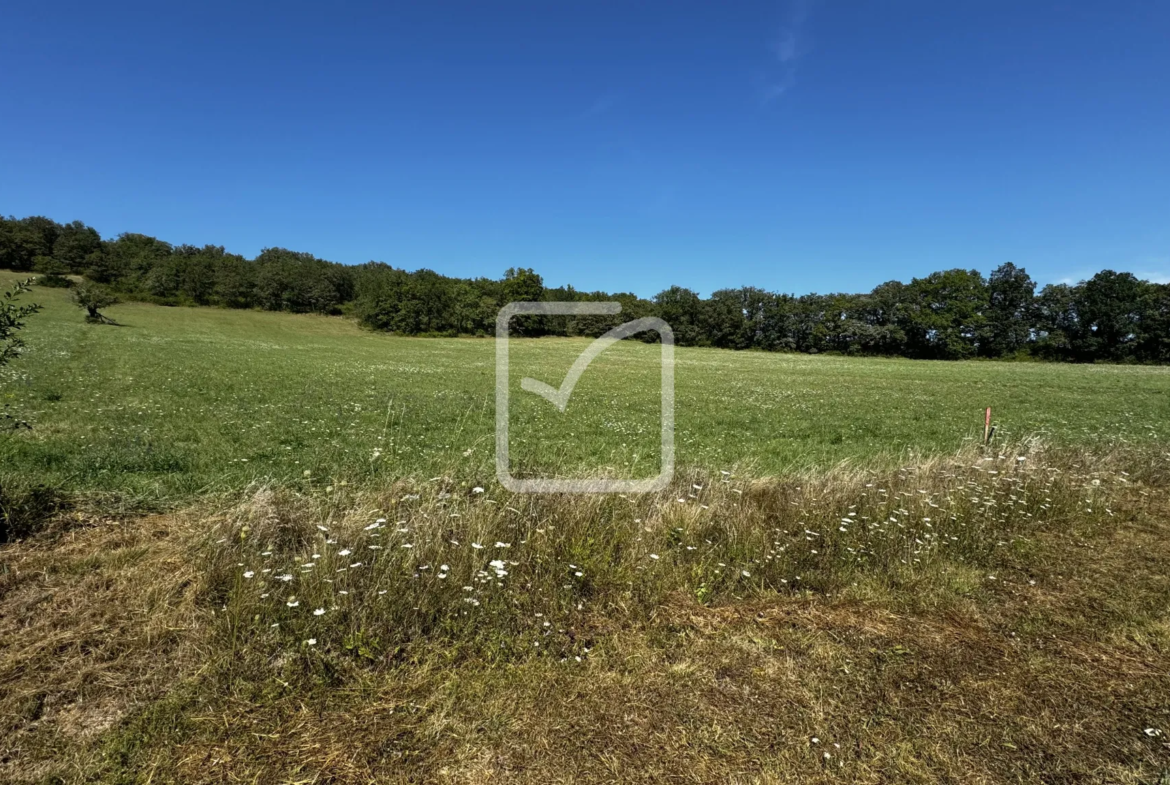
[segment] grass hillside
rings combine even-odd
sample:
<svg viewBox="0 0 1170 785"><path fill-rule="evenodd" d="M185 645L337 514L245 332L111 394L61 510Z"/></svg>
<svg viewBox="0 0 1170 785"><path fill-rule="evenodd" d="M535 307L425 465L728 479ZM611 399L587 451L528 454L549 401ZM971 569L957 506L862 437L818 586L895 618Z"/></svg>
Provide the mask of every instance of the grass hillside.
<svg viewBox="0 0 1170 785"><path fill-rule="evenodd" d="M507 493L494 481L494 344L491 340L398 338L360 331L345 319L127 304L108 309L120 326L87 324L62 290L33 290L46 309L28 321L28 353L4 371L3 392L12 412L34 427L0 439L0 485L34 525L0 548L0 781L20 783L483 783L879 783L1170 783L1170 368L898 361L677 349L677 475L665 492L637 495L531 495ZM607 351L583 377L564 414L519 386L525 375L556 385L588 340L520 340L513 346L511 452L520 474L647 476L657 470L659 346L630 343ZM979 445L982 406L996 410L997 441Z"/></svg>
<svg viewBox="0 0 1170 785"><path fill-rule="evenodd" d="M113 495L136 506L156 507L259 481L301 485L308 470L312 484L365 483L448 474L481 486L494 478L495 357L493 340L401 338L362 331L350 321L328 317L126 303L107 310L121 326L87 325L65 290L37 288L30 298L46 306L27 327L28 353L4 372L2 393L12 412L35 427L0 443L0 472L59 487L71 494ZM992 406L1000 439L1036 436L1064 445L1159 441L1170 437L1170 368L991 362L952 363L772 354L677 348L676 452L680 467L766 476L844 461L879 462L954 451L981 433L983 407ZM581 472L643 477L657 472L659 347L627 341L604 353L581 379L565 415L519 386L520 375L557 385L588 339L544 339L513 342L512 455L518 469L570 476Z"/></svg>

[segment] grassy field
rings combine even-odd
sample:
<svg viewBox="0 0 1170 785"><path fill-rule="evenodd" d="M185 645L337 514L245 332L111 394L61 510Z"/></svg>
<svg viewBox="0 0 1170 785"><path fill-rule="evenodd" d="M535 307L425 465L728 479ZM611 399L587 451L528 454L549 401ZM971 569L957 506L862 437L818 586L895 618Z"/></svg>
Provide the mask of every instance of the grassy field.
<svg viewBox="0 0 1170 785"><path fill-rule="evenodd" d="M83 494L117 495L137 507L157 507L266 480L282 484L330 485L449 475L485 487L494 478L494 342L490 340L401 338L364 332L345 319L258 312L160 307L130 303L108 309L120 327L87 325L64 291L37 289L32 298L46 307L27 327L28 354L5 371L1 391L12 412L35 427L0 443L0 472ZM676 449L679 466L762 476L845 461L891 463L909 454L951 453L981 433L983 407L992 406L1002 439L1034 436L1068 444L1157 441L1170 437L1170 368L1007 363L945 363L678 349L676 376ZM516 340L512 350L512 457L517 473L654 475L658 461L659 346L625 342L604 353L582 378L564 414L519 386L519 376L531 376L556 386L588 340Z"/></svg>
<svg viewBox="0 0 1170 785"><path fill-rule="evenodd" d="M490 340L397 338L361 332L345 319L127 304L109 309L121 326L88 325L60 290L36 290L46 309L28 322L29 352L4 372L3 391L11 410L34 426L0 441L0 481L9 495L47 485L56 501L19 540L0 545L0 781L26 783L484 783L1170 783L1170 368L944 363L677 350L677 477L663 493L569 496L510 494L494 482L494 346ZM658 457L658 346L631 343L610 350L584 375L564 414L519 386L524 375L556 385L588 340L519 340L512 349L512 451L517 472L563 475L653 475ZM983 405L995 408L998 440L988 448L976 442Z"/></svg>

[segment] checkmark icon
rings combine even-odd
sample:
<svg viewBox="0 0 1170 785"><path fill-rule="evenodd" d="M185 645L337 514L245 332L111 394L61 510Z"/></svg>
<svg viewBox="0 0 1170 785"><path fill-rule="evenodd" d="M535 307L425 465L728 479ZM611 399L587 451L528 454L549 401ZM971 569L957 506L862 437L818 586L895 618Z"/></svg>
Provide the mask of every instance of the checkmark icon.
<svg viewBox="0 0 1170 785"><path fill-rule="evenodd" d="M659 335L661 350L661 428L659 473L639 480L608 477L604 470L595 476L578 478L513 476L509 464L509 392L510 382L509 321L517 315L614 315L621 312L621 302L574 301L511 302L502 308L497 316L496 329L496 471L500 484L514 493L639 493L660 491L668 486L674 470L674 335L669 325L658 317L646 317L633 320L610 330L592 342L576 359L558 388L529 376L521 378L521 389L544 397L563 413L580 378L597 357L614 343L639 332L652 331Z"/></svg>
<svg viewBox="0 0 1170 785"><path fill-rule="evenodd" d="M595 358L605 351L611 345L631 335L656 327L659 320L651 317L629 321L612 329L598 338L586 348L573 364L558 389L537 379L525 376L521 381L521 388L546 398L563 413L567 407L570 396L580 378Z"/></svg>

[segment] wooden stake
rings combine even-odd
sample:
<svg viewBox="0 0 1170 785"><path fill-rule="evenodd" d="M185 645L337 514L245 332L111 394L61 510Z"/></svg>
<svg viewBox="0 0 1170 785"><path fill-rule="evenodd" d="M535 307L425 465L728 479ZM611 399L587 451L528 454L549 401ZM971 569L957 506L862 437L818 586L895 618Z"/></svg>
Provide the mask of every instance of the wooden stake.
<svg viewBox="0 0 1170 785"><path fill-rule="evenodd" d="M985 410L984 444L989 443L991 432L991 407L987 407Z"/></svg>

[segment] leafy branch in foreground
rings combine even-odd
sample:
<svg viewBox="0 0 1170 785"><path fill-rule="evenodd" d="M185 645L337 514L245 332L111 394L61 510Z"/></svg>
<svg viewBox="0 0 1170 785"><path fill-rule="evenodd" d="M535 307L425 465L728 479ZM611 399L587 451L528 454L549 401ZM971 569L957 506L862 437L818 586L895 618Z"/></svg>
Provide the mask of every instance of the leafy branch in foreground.
<svg viewBox="0 0 1170 785"><path fill-rule="evenodd" d="M20 354L24 346L24 342L17 333L25 326L25 319L39 311L41 307L37 304L29 304L19 305L15 302L19 296L29 291L32 280L19 281L10 289L5 292L0 300L0 367L4 366ZM10 502L4 486L0 483L0 543L7 541L11 527ZM6 403L0 413L0 432L8 432L30 427L27 423L14 417L8 410Z"/></svg>
<svg viewBox="0 0 1170 785"><path fill-rule="evenodd" d="M15 301L20 295L30 291L31 280L17 282L13 288L5 292L0 303L0 367L5 365L20 354L24 346L24 342L17 334L24 326L26 318L38 312L42 307L37 304L18 305Z"/></svg>

